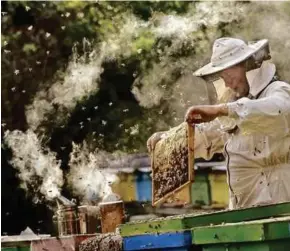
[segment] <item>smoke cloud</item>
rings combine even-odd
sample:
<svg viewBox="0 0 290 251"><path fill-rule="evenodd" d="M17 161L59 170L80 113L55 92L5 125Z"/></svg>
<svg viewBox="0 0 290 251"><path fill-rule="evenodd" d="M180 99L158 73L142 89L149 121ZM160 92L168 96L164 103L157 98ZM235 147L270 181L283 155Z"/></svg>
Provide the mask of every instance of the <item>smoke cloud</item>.
<svg viewBox="0 0 290 251"><path fill-rule="evenodd" d="M81 197L83 201L87 202L94 201L98 201L104 197L112 193L111 189L110 184L118 178L114 175L106 172L103 168L108 167L110 162L113 160L113 156L103 151L97 149L93 152L90 152L86 143L85 142L81 145L73 144L73 149L70 155L70 159L69 164L70 168L70 172L68 176L68 182L74 194Z"/></svg>
<svg viewBox="0 0 290 251"><path fill-rule="evenodd" d="M84 99L97 92L98 90L100 76L103 71L102 67L102 63L124 56L126 57L131 55L132 51L132 41L146 25L146 24L138 20L132 15L127 15L125 22L119 27L119 31L116 33L112 33L102 42L96 45L96 47L92 49L91 43L85 39L83 42L83 49L85 52L83 56L79 57L76 50L73 51L73 57L68 66L64 75L64 79L51 84L51 87L46 91L39 91L36 95L31 105L27 106L26 111L27 122L32 130L36 130L41 124L41 123L47 119L47 115L51 114L55 114L55 120L54 122L56 126L66 121L70 113L75 107L78 101Z"/></svg>
<svg viewBox="0 0 290 251"><path fill-rule="evenodd" d="M151 25L156 40L170 40L170 46L160 49L160 62L154 64L151 69L136 79L132 91L142 107L150 108L165 104L169 106L169 113L173 115L169 125L176 125L183 121L186 108L192 105L213 103L215 94L214 89L206 84L202 79L197 78L192 75L193 70L204 64L210 55L212 43L219 35L219 24L222 22L231 22L240 21L243 16L243 4L228 2L198 2L183 16L171 15L155 15L154 21ZM201 31L206 28L206 32ZM180 73L180 77L175 74ZM181 52L185 52L182 56Z"/></svg>
<svg viewBox="0 0 290 251"><path fill-rule="evenodd" d="M36 134L30 130L23 132L17 130L13 131L5 131L4 140L11 149L13 154L13 158L10 163L19 171L19 177L21 181L21 186L22 188L31 192L35 195L35 202L38 202L41 198L36 195L40 193L48 200L51 200L60 194L60 189L63 184L63 174L60 168L60 162L56 158L56 154L52 152L47 148L42 147L41 142Z"/></svg>
<svg viewBox="0 0 290 251"><path fill-rule="evenodd" d="M290 3L281 1L273 2L260 1L258 2L252 2L246 5L246 7L243 12L244 17L238 28L233 30L233 36L245 39L246 40L256 40L264 38L268 39L273 62L276 64L281 80L288 82L290 82L290 74L289 70L290 60L289 56L290 46L290 33L288 32L290 20Z"/></svg>

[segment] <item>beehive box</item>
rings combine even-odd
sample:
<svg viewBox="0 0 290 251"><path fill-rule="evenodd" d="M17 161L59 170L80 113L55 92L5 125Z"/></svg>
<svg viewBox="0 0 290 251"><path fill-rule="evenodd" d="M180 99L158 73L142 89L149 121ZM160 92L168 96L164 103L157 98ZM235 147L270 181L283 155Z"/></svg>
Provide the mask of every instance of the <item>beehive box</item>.
<svg viewBox="0 0 290 251"><path fill-rule="evenodd" d="M1 246L1 251L30 251L30 243L18 243L16 244L15 242L15 244L8 247L3 247L1 244L2 248Z"/></svg>
<svg viewBox="0 0 290 251"><path fill-rule="evenodd" d="M117 194L120 195L123 201L126 202L136 201L137 197L136 192L137 194L136 183L136 175L133 173L127 173L119 172L118 175L119 181L115 183L112 184L112 191Z"/></svg>
<svg viewBox="0 0 290 251"><path fill-rule="evenodd" d="M282 217L245 222L225 224L210 226L199 227L192 229L192 243L195 245L200 245L203 247L203 251L232 251L236 250L243 251L253 250L258 251L267 251L274 250L283 251L290 250L290 231L289 227L290 223L290 216Z"/></svg>
<svg viewBox="0 0 290 251"><path fill-rule="evenodd" d="M268 241L258 242L238 243L231 244L211 245L203 245L202 251L289 251L290 249L290 241L287 239L283 240L278 240Z"/></svg>
<svg viewBox="0 0 290 251"><path fill-rule="evenodd" d="M151 201L152 191L152 183L150 175L150 173L146 172L137 172L136 186L137 192L137 200L141 202L146 202Z"/></svg>
<svg viewBox="0 0 290 251"><path fill-rule="evenodd" d="M213 207L224 208L222 207L227 207L229 203L229 191L227 183L227 176L225 171L220 171L216 170L212 172L210 172L208 177L210 186L211 196L211 204Z"/></svg>
<svg viewBox="0 0 290 251"><path fill-rule="evenodd" d="M287 202L278 204L256 207L242 209L232 210L226 210L220 211L213 213L196 214L192 214L159 218L152 220L147 221L131 222L126 224L120 225L120 234L124 237L147 234L166 233L166 232L183 231L196 227L200 226L204 226L212 224L231 223L236 223L236 222L253 220L266 218L273 217L285 214L290 215L290 202Z"/></svg>
<svg viewBox="0 0 290 251"><path fill-rule="evenodd" d="M13 236L1 236L1 251L30 251L31 249L31 244L32 240L39 239L41 239L41 237L35 236L16 235L15 235L11 235Z"/></svg>
<svg viewBox="0 0 290 251"><path fill-rule="evenodd" d="M134 236L123 238L123 251L135 251L140 250L147 251L151 250L152 251L156 250L160 251L164 250L169 251L167 250L174 251L187 251L191 250L192 242L191 235L190 231L180 231L182 232L167 233L156 235L158 234L153 234Z"/></svg>
<svg viewBox="0 0 290 251"><path fill-rule="evenodd" d="M208 171L206 170L204 171L196 171L195 174L195 180L193 184L192 182L191 189L191 201L194 206L201 206L205 205L207 206L211 204L211 192L208 175Z"/></svg>
<svg viewBox="0 0 290 251"><path fill-rule="evenodd" d="M124 223L125 215L124 206L124 202L122 201L114 201L112 202L103 202L99 204L100 208L100 214L102 230L102 233L107 233L114 232L118 224Z"/></svg>

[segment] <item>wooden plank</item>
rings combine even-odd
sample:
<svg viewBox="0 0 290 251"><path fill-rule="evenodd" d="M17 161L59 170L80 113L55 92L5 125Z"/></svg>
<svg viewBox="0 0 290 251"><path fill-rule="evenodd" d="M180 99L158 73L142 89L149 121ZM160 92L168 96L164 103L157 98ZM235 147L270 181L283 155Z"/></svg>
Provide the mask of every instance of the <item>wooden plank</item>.
<svg viewBox="0 0 290 251"><path fill-rule="evenodd" d="M166 251L192 251L192 249L191 248L183 247L177 247L179 248L174 248L166 249Z"/></svg>
<svg viewBox="0 0 290 251"><path fill-rule="evenodd" d="M281 215L286 214L290 215L290 202L286 202L278 204L256 207L242 209L236 210L226 210L208 214L202 214L196 215L190 214L183 216L178 216L162 218L158 218L153 220L147 221L133 222L121 225L120 226L120 232L123 237L153 233L162 233L167 232L182 231L196 227L208 225L212 224L231 223L273 217Z"/></svg>
<svg viewBox="0 0 290 251"><path fill-rule="evenodd" d="M191 231L186 231L184 232L179 232L159 234L142 235L123 238L123 250L125 251L142 250L150 250L155 249L153 250L160 249L167 250L171 248L184 248L188 247L192 245L191 235Z"/></svg>
<svg viewBox="0 0 290 251"><path fill-rule="evenodd" d="M242 225L234 226L229 226L219 227L221 226L209 228L207 227L195 228L192 230L193 240L193 244L203 244L226 243L235 242L258 241L265 239L264 233L263 224L251 224L253 225L240 226Z"/></svg>
<svg viewBox="0 0 290 251"><path fill-rule="evenodd" d="M185 187L184 187L179 191L174 194L166 200L165 205L170 204L174 205L173 207L178 205L183 206L187 204L191 204L191 189L190 185Z"/></svg>
<svg viewBox="0 0 290 251"><path fill-rule="evenodd" d="M174 198L175 194L179 193L184 189L189 188L189 187L191 184L191 182L189 181L185 183L184 184L177 188L173 191L167 194L160 199L154 202L154 204L152 201L152 205L155 206L156 206L163 203L169 199L173 196Z"/></svg>
<svg viewBox="0 0 290 251"><path fill-rule="evenodd" d="M171 217L166 217L169 218L173 218L170 220L163 220L159 218L158 220L142 221L139 223L135 223L133 222L125 224L119 226L121 236L125 237L128 236L141 235L143 234L171 232L170 230L173 229L172 231L182 231L183 227L182 219L179 219Z"/></svg>
<svg viewBox="0 0 290 251"><path fill-rule="evenodd" d="M290 217L284 217L272 219L254 221L250 222L245 222L229 224L224 225L208 226L193 228L192 231L192 238L193 244L205 244L224 243L241 242L260 241L289 238L290 242L290 233L289 229Z"/></svg>
<svg viewBox="0 0 290 251"><path fill-rule="evenodd" d="M192 182L193 182L195 178L194 165L194 144L195 130L195 126L188 123L187 124L187 132L188 136L187 140L188 148L188 170L189 168L188 175L189 175L188 180Z"/></svg>
<svg viewBox="0 0 290 251"><path fill-rule="evenodd" d="M214 213L208 214L199 215L194 217L189 215L183 219L183 225L184 229L192 228L198 226L202 226L212 224L230 223L234 223L244 221L248 221L253 220L262 219L284 215L290 215L290 202L284 202L286 203L275 204L263 206L232 210L225 210Z"/></svg>
<svg viewBox="0 0 290 251"><path fill-rule="evenodd" d="M268 223L264 223L264 227L265 239L270 240L281 239L286 238L288 239L289 237L289 243L290 241L290 216L287 221L283 222L276 222ZM275 221L275 220L276 219L272 220Z"/></svg>

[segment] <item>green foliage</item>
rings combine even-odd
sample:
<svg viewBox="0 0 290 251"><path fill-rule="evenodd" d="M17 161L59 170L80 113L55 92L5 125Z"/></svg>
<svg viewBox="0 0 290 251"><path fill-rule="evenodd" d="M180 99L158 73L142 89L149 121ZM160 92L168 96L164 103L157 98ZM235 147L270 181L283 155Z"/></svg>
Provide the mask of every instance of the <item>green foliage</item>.
<svg viewBox="0 0 290 251"><path fill-rule="evenodd" d="M191 4L190 2L186 1L133 1L128 5L130 5L134 14L145 20L147 20L151 17L154 12L160 12L168 14L176 14L185 13L188 9L188 8Z"/></svg>
<svg viewBox="0 0 290 251"><path fill-rule="evenodd" d="M140 35L133 43L132 47L133 53L137 53L139 54L143 52L150 52L153 48L154 43L155 45L155 40L154 36L151 32L147 31L146 31L141 34Z"/></svg>
<svg viewBox="0 0 290 251"><path fill-rule="evenodd" d="M32 53L37 51L36 45L33 43L26 43L28 44L24 44L23 49L24 52L28 54Z"/></svg>

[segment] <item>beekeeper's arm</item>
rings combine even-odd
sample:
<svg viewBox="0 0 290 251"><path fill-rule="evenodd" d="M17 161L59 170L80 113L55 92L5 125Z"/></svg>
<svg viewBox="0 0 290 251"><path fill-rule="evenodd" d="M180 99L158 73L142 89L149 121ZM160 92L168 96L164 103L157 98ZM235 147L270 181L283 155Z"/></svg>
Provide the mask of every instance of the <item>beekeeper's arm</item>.
<svg viewBox="0 0 290 251"><path fill-rule="evenodd" d="M222 153L226 135L221 131L221 124L218 118L213 121L196 125L195 126L194 150L195 158L203 158L207 160L211 159L215 153ZM148 139L147 143L148 151L150 152L154 150L156 144L159 140L163 138L170 137L171 133L165 131L163 132L159 132L155 133ZM177 127L186 127L187 123L185 122Z"/></svg>
<svg viewBox="0 0 290 251"><path fill-rule="evenodd" d="M261 133L269 135L274 134L278 132L285 134L285 133L289 133L290 123L290 85L283 82L278 81L269 85L263 94L264 97L255 100L251 100L247 98L242 98L237 101L229 103L226 105L228 109L228 116L236 120L236 122L241 131L242 134Z"/></svg>

